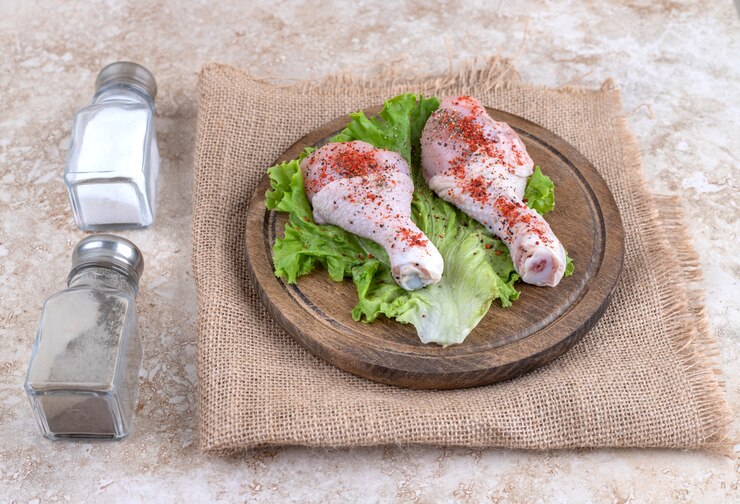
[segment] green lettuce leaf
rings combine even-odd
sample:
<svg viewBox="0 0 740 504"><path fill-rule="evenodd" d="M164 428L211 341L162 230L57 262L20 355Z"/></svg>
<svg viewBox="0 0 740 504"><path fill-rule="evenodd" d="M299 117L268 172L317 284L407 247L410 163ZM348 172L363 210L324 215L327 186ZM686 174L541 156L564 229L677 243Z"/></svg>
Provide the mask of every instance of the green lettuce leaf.
<svg viewBox="0 0 740 504"><path fill-rule="evenodd" d="M554 184L550 178L542 173L540 167L536 166L534 172L530 177L527 182L524 195L524 200L528 206L543 215L553 210L555 205Z"/></svg>
<svg viewBox="0 0 740 504"><path fill-rule="evenodd" d="M566 250L566 265L564 275L564 277L568 277L572 275L574 271L575 267L573 260L571 259Z"/></svg>
<svg viewBox="0 0 740 504"><path fill-rule="evenodd" d="M318 265L326 268L331 279L338 281L349 276L356 285L359 303L351 310L354 320L372 322L381 315L414 325L421 340L446 346L461 342L486 314L493 300L498 298L502 306L508 306L520 296L513 284L520 278L515 271L507 247L481 225L436 196L426 185L420 171L420 137L427 119L439 105L438 99L406 94L388 100L378 116L369 118L362 111L353 113L347 127L330 140L334 142L361 140L380 148L396 151L410 163L415 187L412 203L412 218L438 248L444 259L445 269L442 280L437 284L412 292L400 288L392 278L389 261L384 249L374 242L358 237L335 226L315 224L305 193L299 163L311 151L307 149L298 159L268 169L272 188L267 194L267 208L290 213L284 237L276 240L273 252L275 274L289 283L295 283L300 276L310 273ZM531 196L529 204L551 209L554 204L552 182L537 169L537 179L526 186Z"/></svg>

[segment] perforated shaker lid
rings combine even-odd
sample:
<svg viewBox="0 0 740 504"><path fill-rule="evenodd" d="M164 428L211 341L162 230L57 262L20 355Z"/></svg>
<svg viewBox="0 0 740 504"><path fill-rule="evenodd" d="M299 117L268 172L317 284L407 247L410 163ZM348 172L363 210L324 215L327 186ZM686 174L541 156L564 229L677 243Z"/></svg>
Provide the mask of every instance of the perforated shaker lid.
<svg viewBox="0 0 740 504"><path fill-rule="evenodd" d="M151 96L152 100L156 97L157 91L157 86L156 81L152 73L142 65L133 62L125 61L119 61L110 64L103 68L98 74L96 81L96 92L100 90L104 86L115 83L125 83L135 85L145 90Z"/></svg>
<svg viewBox="0 0 740 504"><path fill-rule="evenodd" d="M72 271L89 266L115 267L123 270L135 279L137 283L144 269L144 258L139 248L130 241L118 236L107 234L96 234L84 238L76 245L72 255Z"/></svg>

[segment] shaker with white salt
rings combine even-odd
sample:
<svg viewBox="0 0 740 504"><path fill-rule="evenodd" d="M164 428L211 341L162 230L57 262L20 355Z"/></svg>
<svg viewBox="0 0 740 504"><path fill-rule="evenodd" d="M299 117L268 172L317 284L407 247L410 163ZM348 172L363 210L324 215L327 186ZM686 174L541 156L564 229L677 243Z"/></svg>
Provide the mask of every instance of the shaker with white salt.
<svg viewBox="0 0 740 504"><path fill-rule="evenodd" d="M154 222L157 179L159 168L159 158L154 121L154 104L157 88L153 75L144 67L132 62L115 62L102 69L97 76L95 94L91 104L76 113L64 177L77 225L84 230L105 230L139 228L149 226Z"/></svg>

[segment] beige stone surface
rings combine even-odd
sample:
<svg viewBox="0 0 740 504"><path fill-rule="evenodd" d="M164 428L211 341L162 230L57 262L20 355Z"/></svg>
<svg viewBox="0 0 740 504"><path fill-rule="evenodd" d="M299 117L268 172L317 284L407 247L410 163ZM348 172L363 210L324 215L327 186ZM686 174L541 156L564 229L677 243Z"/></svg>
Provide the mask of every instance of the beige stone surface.
<svg viewBox="0 0 740 504"><path fill-rule="evenodd" d="M377 2L213 2L0 0L0 373L0 502L134 502L138 501L249 502L297 501L302 502L534 502L740 502L740 466L730 458L698 453L652 450L608 450L529 453L512 451L401 447L332 451L291 448L253 452L238 458L207 457L198 452L195 353L196 298L190 269L190 228L197 71L203 62L216 60L241 66L258 77L299 80L345 71L372 76L379 63L390 62L402 73L439 73L471 57L512 56L524 81L553 86L572 84L595 86L612 76L621 88L630 126L640 140L646 175L654 192L681 195L706 275L707 303L712 326L719 339L719 361L733 413L740 409L738 278L738 185L740 157L740 21L731 0L702 1L472 2L400 2L382 9ZM145 350L135 434L120 443L50 442L40 436L21 388L42 300L65 284L72 247L84 235L75 227L61 177L73 113L91 100L95 74L104 64L126 58L149 66L159 83L157 128L163 160L157 224L149 230L123 233L142 247L148 261L138 302ZM739 422L731 426L732 439L738 439Z"/></svg>

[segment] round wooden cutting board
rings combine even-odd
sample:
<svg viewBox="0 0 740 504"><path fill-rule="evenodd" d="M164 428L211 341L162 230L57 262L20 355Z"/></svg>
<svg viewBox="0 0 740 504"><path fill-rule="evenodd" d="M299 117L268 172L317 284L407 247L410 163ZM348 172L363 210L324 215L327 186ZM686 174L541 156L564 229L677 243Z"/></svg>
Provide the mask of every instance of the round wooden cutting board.
<svg viewBox="0 0 740 504"><path fill-rule="evenodd" d="M622 269L623 255L623 229L616 204L606 184L590 162L572 146L548 130L524 119L495 109L488 109L491 116L512 126L520 135L536 165L554 181L556 189L556 209L545 217L575 263L575 274L562 280L556 288L538 287L520 283L521 298L508 308L502 308L496 299L488 313L462 344L443 348L434 344L423 345L419 340L414 327L383 318L371 324L352 321L350 313L357 301L355 286L351 281L333 282L322 268L300 279L296 285L288 285L273 275L272 248L276 237L282 237L286 214L265 210L265 194L270 185L266 174L250 202L247 225L247 259L252 280L267 309L283 328L314 355L350 373L386 384L422 389L451 389L478 386L512 378L544 365L566 352L590 330L606 309ZM350 117L341 117L311 132L286 151L275 163L294 159L307 146L320 145L346 125ZM365 110L368 115L378 114L380 107Z"/></svg>

